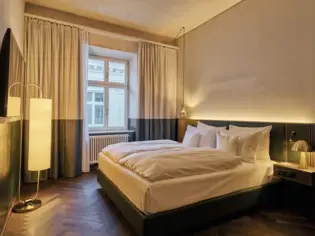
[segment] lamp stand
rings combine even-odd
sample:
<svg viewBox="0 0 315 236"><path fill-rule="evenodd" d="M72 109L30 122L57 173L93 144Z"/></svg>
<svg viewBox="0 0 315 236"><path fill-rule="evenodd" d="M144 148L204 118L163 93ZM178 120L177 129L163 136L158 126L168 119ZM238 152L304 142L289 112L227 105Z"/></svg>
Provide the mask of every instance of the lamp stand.
<svg viewBox="0 0 315 236"><path fill-rule="evenodd" d="M13 208L13 212L18 213L25 213L38 209L41 205L41 201L38 199L36 199L38 195L39 189L39 183L40 175L40 171L38 171L37 180L37 189L36 194L33 198L23 201L22 202L19 198L19 203L16 204ZM20 187L19 190L19 195L17 196L20 196Z"/></svg>

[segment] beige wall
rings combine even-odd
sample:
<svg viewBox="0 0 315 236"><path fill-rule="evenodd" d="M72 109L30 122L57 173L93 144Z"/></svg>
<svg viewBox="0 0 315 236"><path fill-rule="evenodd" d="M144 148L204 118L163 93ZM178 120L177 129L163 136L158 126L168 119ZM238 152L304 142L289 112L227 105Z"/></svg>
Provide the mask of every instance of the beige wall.
<svg viewBox="0 0 315 236"><path fill-rule="evenodd" d="M4 20L5 22L4 15L4 0L0 0L0 48L1 46L1 45L5 31L5 24Z"/></svg>
<svg viewBox="0 0 315 236"><path fill-rule="evenodd" d="M18 44L22 52L23 52L24 29L24 9L25 5L24 0L0 0L0 38L1 42L6 28L11 28L16 38Z"/></svg>
<svg viewBox="0 0 315 236"><path fill-rule="evenodd" d="M92 34L91 32L90 37L90 45L111 49L128 52L137 53L138 51L138 43L136 42L129 41L116 38L107 36L105 36L98 34Z"/></svg>
<svg viewBox="0 0 315 236"><path fill-rule="evenodd" d="M191 118L204 119L237 120L257 121L296 122L315 122L315 102L314 98L315 82L315 0L246 0L187 34L186 41L185 86L185 102L189 108Z"/></svg>

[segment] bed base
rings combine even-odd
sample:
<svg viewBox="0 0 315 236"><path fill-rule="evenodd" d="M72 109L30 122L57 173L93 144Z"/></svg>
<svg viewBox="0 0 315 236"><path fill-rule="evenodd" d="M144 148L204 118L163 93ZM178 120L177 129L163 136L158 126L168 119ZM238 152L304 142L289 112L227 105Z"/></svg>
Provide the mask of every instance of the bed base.
<svg viewBox="0 0 315 236"><path fill-rule="evenodd" d="M175 209L153 214L147 215L138 210L116 186L113 182L106 177L99 169L97 172L97 178L99 183L102 187L107 195L115 204L125 218L139 236L158 236L173 235L179 233L191 232L193 230L199 230L209 226L219 220L267 203L267 204L273 201L277 195L276 191L280 180L274 180L270 183L260 187L256 187L226 195L206 200L200 202Z"/></svg>

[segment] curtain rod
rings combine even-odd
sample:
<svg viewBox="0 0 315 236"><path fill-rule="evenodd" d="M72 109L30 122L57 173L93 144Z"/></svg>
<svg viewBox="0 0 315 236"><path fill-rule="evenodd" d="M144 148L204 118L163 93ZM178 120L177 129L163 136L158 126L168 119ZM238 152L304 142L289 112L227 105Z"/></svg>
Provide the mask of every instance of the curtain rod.
<svg viewBox="0 0 315 236"><path fill-rule="evenodd" d="M95 33L95 34L107 36L122 39L127 41L138 42L145 42L150 43L161 46L178 50L179 48L178 46L174 46L157 42L143 39L136 37L123 35L121 34L115 33L108 31L101 30L94 28L71 23L63 21L61 21L45 17L35 15L27 13L23 13L25 14L23 15L31 18L43 20L64 25L78 28L89 32L90 33Z"/></svg>

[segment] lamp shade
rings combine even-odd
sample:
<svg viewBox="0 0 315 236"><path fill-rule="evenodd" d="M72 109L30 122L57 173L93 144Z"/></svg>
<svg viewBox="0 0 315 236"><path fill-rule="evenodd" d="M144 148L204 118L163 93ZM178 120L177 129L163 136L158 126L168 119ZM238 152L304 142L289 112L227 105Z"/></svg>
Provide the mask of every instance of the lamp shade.
<svg viewBox="0 0 315 236"><path fill-rule="evenodd" d="M8 105L7 116L9 117L16 116L20 116L21 114L21 101L20 97L13 97L9 96L8 99Z"/></svg>
<svg viewBox="0 0 315 236"><path fill-rule="evenodd" d="M311 151L311 147L306 141L302 140L300 140L296 141L292 146L291 149L292 151L303 152L307 152Z"/></svg>
<svg viewBox="0 0 315 236"><path fill-rule="evenodd" d="M51 137L52 133L51 129L52 117L52 99L45 99L31 98L29 104L29 134L28 157L28 171L38 171L48 169L50 168L51 158Z"/></svg>

